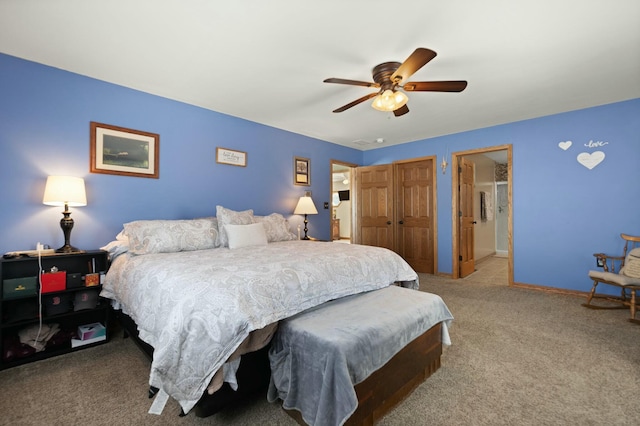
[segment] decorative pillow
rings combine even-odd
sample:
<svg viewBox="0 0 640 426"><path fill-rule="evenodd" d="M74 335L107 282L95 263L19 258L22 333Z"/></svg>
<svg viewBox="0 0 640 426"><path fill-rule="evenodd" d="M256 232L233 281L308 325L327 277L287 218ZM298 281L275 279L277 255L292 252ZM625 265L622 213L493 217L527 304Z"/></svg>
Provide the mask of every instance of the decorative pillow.
<svg viewBox="0 0 640 426"><path fill-rule="evenodd" d="M224 225L228 239L228 245L230 249L235 249L248 246L260 246L268 244L267 238L264 227L262 223L252 223L254 224L240 225Z"/></svg>
<svg viewBox="0 0 640 426"><path fill-rule="evenodd" d="M128 243L128 238L125 233L124 229L118 233L116 237L116 241L124 241Z"/></svg>
<svg viewBox="0 0 640 426"><path fill-rule="evenodd" d="M290 232L288 222L284 217L284 216L278 213L272 213L271 215L265 216L254 216L254 221L257 223L263 223L268 242L287 241L297 239L296 235Z"/></svg>
<svg viewBox="0 0 640 426"><path fill-rule="evenodd" d="M640 248L635 248L629 252L625 261L625 265L622 272L625 276L636 278L640 278Z"/></svg>
<svg viewBox="0 0 640 426"><path fill-rule="evenodd" d="M109 260L112 261L118 256L129 251L129 246L128 241L120 240L114 240L99 249L104 250L109 253Z"/></svg>
<svg viewBox="0 0 640 426"><path fill-rule="evenodd" d="M208 217L198 218L204 220L208 220L212 223L210 231L216 243L215 242L215 247L221 247L218 245L219 237L218 219L214 216L210 216Z"/></svg>
<svg viewBox="0 0 640 426"><path fill-rule="evenodd" d="M216 206L216 215L218 222L218 237L215 244L219 247L228 247L228 240L225 225L244 225L254 223L253 210L251 209L243 211L234 211L220 206Z"/></svg>
<svg viewBox="0 0 640 426"><path fill-rule="evenodd" d="M124 232L129 240L129 249L132 254L139 254L162 253L197 250L215 248L216 234L213 229L213 222L209 219L193 219L191 220L146 220L136 221L124 224Z"/></svg>

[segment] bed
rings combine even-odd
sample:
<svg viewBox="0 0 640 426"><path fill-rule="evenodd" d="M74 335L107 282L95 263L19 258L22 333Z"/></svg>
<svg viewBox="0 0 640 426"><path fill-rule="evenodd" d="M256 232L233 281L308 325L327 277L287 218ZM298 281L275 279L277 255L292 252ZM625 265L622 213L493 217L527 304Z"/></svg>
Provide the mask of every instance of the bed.
<svg viewBox="0 0 640 426"><path fill-rule="evenodd" d="M288 223L282 215L254 216L251 210L238 212L218 206L216 217L187 220L134 221L127 224L117 238L104 248L110 252L112 261L100 295L112 299L112 304L122 317L129 318L143 344L153 351L149 382L150 386L177 400L185 413L206 402L208 395L228 391L229 386L244 389L243 378L264 377L264 373L256 374L245 361L254 357L262 366L272 337L280 321L329 301L382 289L394 284L417 289L418 275L401 257L389 250L367 246L301 241L289 231ZM206 416L219 408L214 404L215 408L203 410Z"/></svg>

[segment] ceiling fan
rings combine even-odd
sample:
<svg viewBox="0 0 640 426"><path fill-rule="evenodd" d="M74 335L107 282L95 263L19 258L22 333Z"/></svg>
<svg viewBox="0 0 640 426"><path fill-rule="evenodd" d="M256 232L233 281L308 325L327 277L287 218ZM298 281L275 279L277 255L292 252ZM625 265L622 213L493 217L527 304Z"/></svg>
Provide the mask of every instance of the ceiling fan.
<svg viewBox="0 0 640 426"><path fill-rule="evenodd" d="M324 80L325 83L334 83L379 88L379 91L368 94L333 111L335 113L339 113L370 99L375 97L371 107L383 111L393 111L395 116L401 116L409 112L407 105L408 98L404 92L421 92L426 91L449 92L462 92L467 86L467 81L438 81L406 82L408 78L434 58L437 54L432 50L424 48L417 48L403 63L395 62L385 62L374 67L372 73L374 82L368 82L336 78L329 78Z"/></svg>

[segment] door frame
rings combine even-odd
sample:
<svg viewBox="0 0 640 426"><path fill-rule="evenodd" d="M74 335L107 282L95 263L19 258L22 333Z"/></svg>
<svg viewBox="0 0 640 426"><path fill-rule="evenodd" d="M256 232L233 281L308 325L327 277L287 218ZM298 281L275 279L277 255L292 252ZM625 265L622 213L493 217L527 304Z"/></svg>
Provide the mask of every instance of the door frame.
<svg viewBox="0 0 640 426"><path fill-rule="evenodd" d="M460 221L458 213L459 209L459 178L458 174L459 164L459 158L469 155L505 150L507 151L507 167L508 179L507 183L508 207L508 281L509 287L513 286L514 282L513 251L513 212L512 193L513 185L512 162L512 144L501 145L475 149L464 151L453 152L451 160L452 190L452 278L456 279L460 278L459 267L459 231Z"/></svg>
<svg viewBox="0 0 640 426"><path fill-rule="evenodd" d="M329 174L330 178L329 193L329 205L332 212L332 207L331 202L333 195L333 181L334 165L343 166L349 168L349 180L350 202L350 236L350 242L353 243L354 241L355 234L354 234L356 227L354 223L355 217L355 211L354 204L356 201L354 192L355 184L355 169L359 166L356 164L334 159L330 159L330 170ZM329 214L329 228L331 232L333 214Z"/></svg>

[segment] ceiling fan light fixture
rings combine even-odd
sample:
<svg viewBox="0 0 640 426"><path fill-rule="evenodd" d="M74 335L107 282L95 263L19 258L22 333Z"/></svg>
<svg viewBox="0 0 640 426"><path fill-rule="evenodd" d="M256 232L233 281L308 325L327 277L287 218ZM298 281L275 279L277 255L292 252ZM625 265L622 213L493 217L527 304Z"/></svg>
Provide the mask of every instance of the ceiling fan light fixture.
<svg viewBox="0 0 640 426"><path fill-rule="evenodd" d="M377 95L374 99L372 103L372 107L377 110L382 111L394 111L399 108L403 107L407 102L408 98L403 92L399 91L393 91L389 89L383 91L383 93Z"/></svg>

